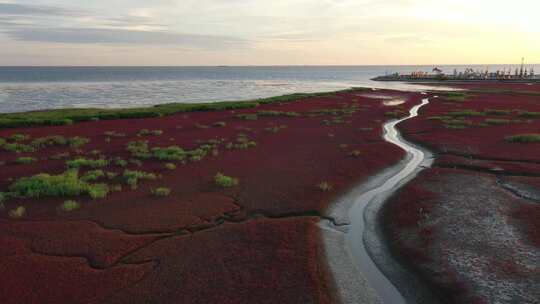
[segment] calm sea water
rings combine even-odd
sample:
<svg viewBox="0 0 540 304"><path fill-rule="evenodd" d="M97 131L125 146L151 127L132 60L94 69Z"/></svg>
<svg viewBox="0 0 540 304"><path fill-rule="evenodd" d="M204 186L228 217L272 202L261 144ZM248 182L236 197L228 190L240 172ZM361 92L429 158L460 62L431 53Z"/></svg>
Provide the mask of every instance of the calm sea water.
<svg viewBox="0 0 540 304"><path fill-rule="evenodd" d="M131 107L176 102L192 103L231 100L244 100L300 92L315 92L332 91L357 86L418 90L426 89L426 87L400 83L386 83L374 82L369 79L390 72L407 73L416 70L430 71L434 66L297 66L293 67L0 67L0 113L57 108L98 107L106 108ZM455 68L462 70L465 66L446 66L442 69L449 73ZM540 65L535 68L540 72ZM501 67L490 67L496 69Z"/></svg>

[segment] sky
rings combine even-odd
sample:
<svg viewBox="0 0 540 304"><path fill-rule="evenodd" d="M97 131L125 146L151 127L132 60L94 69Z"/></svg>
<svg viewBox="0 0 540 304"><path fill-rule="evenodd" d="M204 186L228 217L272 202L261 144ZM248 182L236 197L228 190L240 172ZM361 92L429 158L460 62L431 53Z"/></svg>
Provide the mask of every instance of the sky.
<svg viewBox="0 0 540 304"><path fill-rule="evenodd" d="M523 56L528 63L540 63L540 1L536 0L319 0L56 0L0 0L0 65L252 65L377 65L454 64L494 64L519 63Z"/></svg>

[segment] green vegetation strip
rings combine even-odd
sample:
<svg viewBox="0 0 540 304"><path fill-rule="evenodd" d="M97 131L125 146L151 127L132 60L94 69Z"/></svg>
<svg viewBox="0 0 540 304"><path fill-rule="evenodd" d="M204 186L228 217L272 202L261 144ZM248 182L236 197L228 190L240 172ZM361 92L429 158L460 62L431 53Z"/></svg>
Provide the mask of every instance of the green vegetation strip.
<svg viewBox="0 0 540 304"><path fill-rule="evenodd" d="M142 118L166 116L177 113L201 111L211 111L253 108L263 104L286 102L290 102L312 97L321 97L333 95L338 92L330 92L326 93L300 93L247 101L238 101L206 103L193 104L183 103L174 103L158 105L150 107L144 107L124 109L96 109L98 108L64 109L42 111L0 114L0 128L9 128L39 126L66 125L76 122L116 119ZM362 88L356 88L345 91L356 90L365 90Z"/></svg>
<svg viewBox="0 0 540 304"><path fill-rule="evenodd" d="M517 134L519 135L510 136L506 137L506 141L513 143L540 143L540 134Z"/></svg>

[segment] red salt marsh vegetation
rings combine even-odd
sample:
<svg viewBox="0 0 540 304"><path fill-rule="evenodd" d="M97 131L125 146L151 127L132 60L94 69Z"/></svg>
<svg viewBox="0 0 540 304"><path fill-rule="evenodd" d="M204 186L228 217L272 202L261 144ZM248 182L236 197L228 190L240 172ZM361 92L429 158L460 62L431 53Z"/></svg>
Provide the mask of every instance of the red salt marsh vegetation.
<svg viewBox="0 0 540 304"><path fill-rule="evenodd" d="M540 267L539 224L540 200L540 96L536 86L529 86L525 92L522 85L481 86L477 84L461 86L475 89L471 91L447 94L443 93L422 110L421 115L400 125L404 138L434 151L436 159L433 168L423 172L403 189L394 195L385 208L383 217L394 254L429 284L443 303L536 303L540 297Z"/></svg>
<svg viewBox="0 0 540 304"><path fill-rule="evenodd" d="M335 302L332 280L328 277L317 222L323 218L330 202L350 187L382 169L399 161L405 155L400 149L381 140L381 126L388 118L402 115L425 96L418 93L383 91L377 92L406 101L395 107L384 106L383 99L365 97L362 89L258 105L251 108L200 112L178 113L160 117L87 121L68 125L0 130L1 188L0 270L1 274L2 303L80 303L99 302L122 303L329 303Z"/></svg>

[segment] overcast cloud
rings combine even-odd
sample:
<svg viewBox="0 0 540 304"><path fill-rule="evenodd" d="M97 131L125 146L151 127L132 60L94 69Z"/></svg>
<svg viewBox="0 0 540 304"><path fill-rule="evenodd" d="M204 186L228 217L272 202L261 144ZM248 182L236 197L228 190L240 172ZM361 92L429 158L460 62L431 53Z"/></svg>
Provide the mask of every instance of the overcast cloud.
<svg viewBox="0 0 540 304"><path fill-rule="evenodd" d="M531 61L540 61L540 24L535 21L540 10L540 2L532 0L503 1L499 0L480 0L476 1L454 0L429 1L425 0L189 0L30 0L0 1L0 65L23 64L80 64L164 64L179 65L222 64L389 64L490 62L494 63L513 62L525 55ZM56 53L44 55L52 50Z"/></svg>

